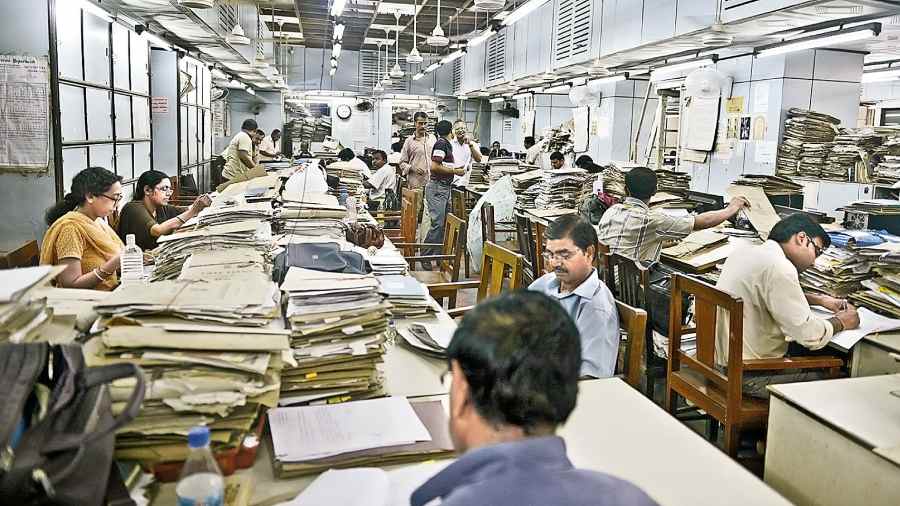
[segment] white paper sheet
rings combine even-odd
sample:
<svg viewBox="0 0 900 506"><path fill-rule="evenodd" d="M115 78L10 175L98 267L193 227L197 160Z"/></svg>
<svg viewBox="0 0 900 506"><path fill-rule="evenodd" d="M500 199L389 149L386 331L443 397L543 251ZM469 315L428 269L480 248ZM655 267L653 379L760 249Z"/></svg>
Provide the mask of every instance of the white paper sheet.
<svg viewBox="0 0 900 506"><path fill-rule="evenodd" d="M832 338L830 342L835 345L845 350L849 350L858 342L867 335L894 330L900 329L900 320L893 319L882 316L865 308L858 308L858 312L860 320L860 326L856 329L845 330L837 333ZM815 306L811 308L814 314L822 318L830 318L834 314L826 309Z"/></svg>
<svg viewBox="0 0 900 506"><path fill-rule="evenodd" d="M685 110L685 130L682 144L684 148L702 151L712 151L718 122L719 108L719 97L703 97L691 96Z"/></svg>
<svg viewBox="0 0 900 506"><path fill-rule="evenodd" d="M341 470L332 469L325 472L318 477L300 494L291 501L281 503L277 506L385 506L387 501L389 486L388 474L383 470L376 468L353 468Z"/></svg>
<svg viewBox="0 0 900 506"><path fill-rule="evenodd" d="M53 267L48 265L41 266L2 270L0 276L0 302L10 302L19 296L26 290L33 286L48 274L49 274Z"/></svg>

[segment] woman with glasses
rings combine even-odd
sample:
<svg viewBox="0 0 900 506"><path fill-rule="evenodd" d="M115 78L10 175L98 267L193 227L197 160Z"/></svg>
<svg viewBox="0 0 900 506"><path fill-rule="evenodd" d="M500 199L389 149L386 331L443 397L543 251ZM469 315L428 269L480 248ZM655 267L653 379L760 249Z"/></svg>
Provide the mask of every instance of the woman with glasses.
<svg viewBox="0 0 900 506"><path fill-rule="evenodd" d="M116 272L119 268L119 256L124 244L104 219L111 214L122 197L121 177L103 168L91 167L76 174L71 183L71 192L65 195L64 199L46 211L45 218L49 228L42 240L40 264L65 265L65 269L56 279L58 287L112 290L118 283Z"/></svg>
<svg viewBox="0 0 900 506"><path fill-rule="evenodd" d="M212 203L207 195L199 196L188 209L167 205L173 191L169 176L159 171L152 170L142 173L136 184L133 200L123 207L118 226L119 237L123 239L129 234L134 234L136 243L143 251L153 250L157 244L157 238L171 233Z"/></svg>

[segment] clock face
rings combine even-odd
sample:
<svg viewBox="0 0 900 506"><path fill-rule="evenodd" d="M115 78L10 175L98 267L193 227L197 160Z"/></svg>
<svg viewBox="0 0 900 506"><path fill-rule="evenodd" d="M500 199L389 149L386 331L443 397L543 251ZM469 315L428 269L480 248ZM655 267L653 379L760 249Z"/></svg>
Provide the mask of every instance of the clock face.
<svg viewBox="0 0 900 506"><path fill-rule="evenodd" d="M336 111L338 117L344 120L348 119L351 115L351 109L349 105L343 104L339 105Z"/></svg>

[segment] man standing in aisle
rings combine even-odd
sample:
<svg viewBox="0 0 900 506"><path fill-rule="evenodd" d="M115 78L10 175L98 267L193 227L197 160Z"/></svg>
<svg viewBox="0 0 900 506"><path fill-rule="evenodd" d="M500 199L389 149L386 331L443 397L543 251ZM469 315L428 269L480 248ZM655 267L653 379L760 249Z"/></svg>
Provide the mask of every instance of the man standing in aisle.
<svg viewBox="0 0 900 506"><path fill-rule="evenodd" d="M482 156L479 147L473 140L469 139L466 125L463 120L457 120L453 126L454 136L450 141L452 148L454 161L457 167L464 169L466 175L460 176L455 176L453 183L465 185L468 179L468 175L472 161L481 162Z"/></svg>
<svg viewBox="0 0 900 506"><path fill-rule="evenodd" d="M802 355L823 348L838 331L858 328L860 322L856 309L845 300L819 294L803 293L798 275L813 265L816 259L830 244L830 239L821 226L801 212L784 218L773 227L767 241L761 245L736 250L724 263L717 287L743 301L743 360L781 358L787 355ZM743 376L743 391L749 395L764 398L768 397L767 385L773 384L823 379L822 371L809 370L800 372L785 371L781 373L744 371ZM716 363L722 369L726 368L730 333L727 313L720 310L717 316L716 339ZM822 306L835 313L831 318L820 318L811 311L810 304Z"/></svg>
<svg viewBox="0 0 900 506"><path fill-rule="evenodd" d="M743 207L749 207L749 202L742 197L735 197L725 209L681 217L671 216L649 208L650 199L657 193L657 177L654 171L646 167L635 167L625 174L626 189L628 196L623 202L612 206L603 215L599 224L599 241L609 247L611 253L616 253L642 262L647 261L654 262L659 259L663 242L667 240L685 238L692 232L716 226L737 214Z"/></svg>
<svg viewBox="0 0 900 506"><path fill-rule="evenodd" d="M429 172L431 165L431 156L433 148L437 139L426 131L428 119L426 112L419 111L414 114L415 134L406 139L401 150L400 161L400 166L402 173L407 179L407 188L412 189L424 188L429 179Z"/></svg>
<svg viewBox="0 0 900 506"><path fill-rule="evenodd" d="M525 163L531 165L536 165L539 161L540 154L542 150L541 144L535 142L535 138L532 136L526 136L524 142L524 146L526 150Z"/></svg>
<svg viewBox="0 0 900 506"><path fill-rule="evenodd" d="M250 171L255 165L253 160L254 148L254 139L258 126L255 120L251 119L246 119L242 124L241 131L235 135L222 155L226 159L222 173L222 177L227 180L234 179Z"/></svg>
<svg viewBox="0 0 900 506"><path fill-rule="evenodd" d="M265 136L260 144L259 148L260 160L265 161L273 160L279 156L280 152L278 148L278 144L281 137L281 133L279 129L272 130L271 136Z"/></svg>
<svg viewBox="0 0 900 506"><path fill-rule="evenodd" d="M565 163L565 159L563 155L558 151L554 151L550 156L551 170L560 170L564 167Z"/></svg>
<svg viewBox="0 0 900 506"><path fill-rule="evenodd" d="M452 126L449 121L443 120L438 122L435 128L438 137L432 152L432 163L430 173L430 180L425 189L425 197L430 220L430 226L423 242L438 244L443 242L445 222L450 198L451 184L455 175L461 176L465 174L465 168L457 167L450 139L452 132ZM440 246L431 246L423 250L423 255L433 255L440 254ZM430 263L423 262L423 266L426 270L431 268Z"/></svg>
<svg viewBox="0 0 900 506"><path fill-rule="evenodd" d="M529 286L529 290L541 292L557 300L575 322L580 333L582 356L580 372L582 377L604 378L614 376L620 338L618 320L618 312L611 292L600 279L594 266L597 253L597 235L592 225L576 214L563 216L551 223L546 232L545 260L550 272L535 281Z"/></svg>
<svg viewBox="0 0 900 506"><path fill-rule="evenodd" d="M555 434L558 426L566 422L576 405L578 394L578 365L581 358L578 330L560 306L551 298L539 293L519 291L504 294L479 304L464 318L454 334L447 351L449 367L449 431L459 458L415 490L410 498L411 506L439 503L444 506L482 505L501 506L537 505L558 506L656 506L656 502L632 483L600 472L576 469L566 455L566 442Z"/></svg>

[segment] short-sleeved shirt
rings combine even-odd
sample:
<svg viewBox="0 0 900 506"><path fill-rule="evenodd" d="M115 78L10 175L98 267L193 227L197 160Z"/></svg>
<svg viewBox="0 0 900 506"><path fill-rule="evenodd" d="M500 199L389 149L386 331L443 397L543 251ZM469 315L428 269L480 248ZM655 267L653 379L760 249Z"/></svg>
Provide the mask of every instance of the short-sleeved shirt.
<svg viewBox="0 0 900 506"><path fill-rule="evenodd" d="M54 242L50 245L46 240L42 247L52 247L49 257L49 263L55 265L60 264L60 260L69 258L80 260L82 275L91 272L95 269L103 266L113 256L106 256L94 246L92 240L82 235L82 229L74 224L63 224ZM116 233L105 221L99 219L86 224L86 228L93 234L103 238L102 242L108 240L123 246ZM118 279L115 275L97 285L94 289L110 291L118 285ZM42 258L46 255L42 254Z"/></svg>
<svg viewBox="0 0 900 506"><path fill-rule="evenodd" d="M370 197L373 199L380 199L384 194L386 189L394 189L396 186L396 172L395 167L389 164L385 164L374 173L369 180L369 182L373 187L370 193Z"/></svg>
<svg viewBox="0 0 900 506"><path fill-rule="evenodd" d="M234 179L252 168L245 166L239 156L239 151L246 151L251 158L254 153L254 147L251 137L246 132L241 131L233 137L223 155L225 159L225 165L222 172L222 176L227 179Z"/></svg>
<svg viewBox="0 0 900 506"><path fill-rule="evenodd" d="M640 261L657 261L660 256L663 242L672 239L681 239L688 236L694 229L694 216L676 217L652 210L641 200L629 197L623 203L614 205L604 213L599 224L599 241L610 248L610 252Z"/></svg>
<svg viewBox="0 0 900 506"><path fill-rule="evenodd" d="M536 280L529 286L529 290L543 293L558 301L575 322L581 336L582 362L580 372L581 376L591 376L599 378L614 376L620 339L618 313L613 296L605 284L600 281L596 269L576 288L572 292L560 293L560 282L555 273L551 272Z"/></svg>
<svg viewBox="0 0 900 506"><path fill-rule="evenodd" d="M369 167L364 161L357 157L355 157L348 162L356 168L364 179L369 179L372 175L371 169Z"/></svg>
<svg viewBox="0 0 900 506"><path fill-rule="evenodd" d="M259 159L262 161L268 161L274 158L263 154L262 153L263 151L276 154L279 153L272 138L267 134L263 139L258 147L259 153Z"/></svg>
<svg viewBox="0 0 900 506"><path fill-rule="evenodd" d="M455 162L452 144L445 138L439 138L432 149L432 161L435 162L440 163L445 166L454 168L456 167ZM453 179L453 175L437 175L432 173L430 178L434 181L451 183Z"/></svg>
<svg viewBox="0 0 900 506"><path fill-rule="evenodd" d="M155 249L157 245L157 238L152 235L151 228L179 215L183 210L173 206L164 205L157 208L155 219L141 201L133 201L126 204L121 211L118 227L118 233L123 242L128 234L134 234L136 244L144 251Z"/></svg>

